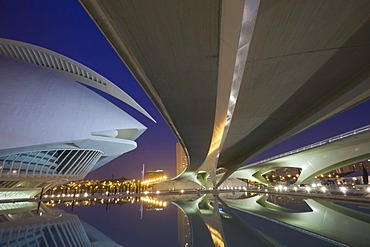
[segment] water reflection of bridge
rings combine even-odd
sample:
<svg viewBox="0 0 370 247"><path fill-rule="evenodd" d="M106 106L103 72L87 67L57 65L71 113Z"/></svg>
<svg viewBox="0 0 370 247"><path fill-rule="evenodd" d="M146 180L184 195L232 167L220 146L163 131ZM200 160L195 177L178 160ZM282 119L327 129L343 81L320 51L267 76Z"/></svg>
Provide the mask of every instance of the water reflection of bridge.
<svg viewBox="0 0 370 247"><path fill-rule="evenodd" d="M363 213L323 200L303 199L294 207L290 208L275 204L264 194L246 197L244 193L237 196L231 194L220 194L220 197L209 195L205 195L201 197L195 198L188 197L183 200L179 198L172 203L180 208L186 220L182 222L188 222L189 226L179 226L180 229L189 229L187 235L190 236L187 241L183 246L240 246L246 244L250 246L280 246L288 244L281 241L291 241L288 234L295 235L304 235L307 240L306 244L314 243L318 243L322 246L328 246L332 245L341 246L366 246L370 239L368 235L370 228L370 218L368 214ZM253 217L257 217L263 220L265 226L267 230L271 224L278 224L280 231L286 235L286 237L275 239L277 235L271 236L271 232L262 232L251 223L242 220L241 214L251 215ZM297 205L302 206L304 204L305 210L296 210Z"/></svg>

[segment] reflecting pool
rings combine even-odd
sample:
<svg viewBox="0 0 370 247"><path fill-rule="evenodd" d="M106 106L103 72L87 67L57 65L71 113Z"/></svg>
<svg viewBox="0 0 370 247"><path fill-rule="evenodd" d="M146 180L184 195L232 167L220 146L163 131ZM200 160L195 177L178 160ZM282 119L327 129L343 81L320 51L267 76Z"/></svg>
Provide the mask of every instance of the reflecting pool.
<svg viewBox="0 0 370 247"><path fill-rule="evenodd" d="M81 199L58 199L41 202L36 201L0 203L0 246L202 246L358 246L370 246L370 204L344 201L331 201L327 199L298 197L276 194L261 194L246 192L232 192L208 194L144 195L139 196L129 195L122 197L89 197Z"/></svg>

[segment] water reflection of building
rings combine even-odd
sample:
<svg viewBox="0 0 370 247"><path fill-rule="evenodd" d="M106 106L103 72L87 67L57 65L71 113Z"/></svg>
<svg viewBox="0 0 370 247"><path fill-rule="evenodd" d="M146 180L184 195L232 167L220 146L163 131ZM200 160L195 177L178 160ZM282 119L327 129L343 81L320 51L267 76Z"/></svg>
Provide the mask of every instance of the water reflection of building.
<svg viewBox="0 0 370 247"><path fill-rule="evenodd" d="M38 205L36 202L20 202L14 203L0 204L0 246L71 246L75 247L82 246L105 246L116 247L120 246L111 239L93 227L85 223L80 221L76 215L70 214L60 210L51 209L43 204Z"/></svg>
<svg viewBox="0 0 370 247"><path fill-rule="evenodd" d="M190 247L192 242L191 239L191 228L189 219L185 213L179 208L177 208L178 229L178 241L181 247Z"/></svg>
<svg viewBox="0 0 370 247"><path fill-rule="evenodd" d="M308 211L312 211L307 205L305 202L305 198L303 197L295 197L280 195L268 195L267 201L276 205L294 210L301 211L299 212Z"/></svg>
<svg viewBox="0 0 370 247"><path fill-rule="evenodd" d="M6 204L0 204L0 246L92 246L82 226L80 221L77 216L71 214L67 214L60 211L52 210L42 205L37 210L37 204L33 202L22 202L24 203Z"/></svg>

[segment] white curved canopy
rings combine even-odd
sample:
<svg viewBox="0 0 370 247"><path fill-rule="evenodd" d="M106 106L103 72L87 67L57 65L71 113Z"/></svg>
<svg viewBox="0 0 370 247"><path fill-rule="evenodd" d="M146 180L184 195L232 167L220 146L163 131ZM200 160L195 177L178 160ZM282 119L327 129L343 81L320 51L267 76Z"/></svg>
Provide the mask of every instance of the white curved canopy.
<svg viewBox="0 0 370 247"><path fill-rule="evenodd" d="M139 104L126 93L109 80L85 66L67 57L47 49L34 45L18 41L0 38L0 55L3 55L24 61L60 72L74 80L89 86L100 90L116 98L129 105L153 121L156 122Z"/></svg>

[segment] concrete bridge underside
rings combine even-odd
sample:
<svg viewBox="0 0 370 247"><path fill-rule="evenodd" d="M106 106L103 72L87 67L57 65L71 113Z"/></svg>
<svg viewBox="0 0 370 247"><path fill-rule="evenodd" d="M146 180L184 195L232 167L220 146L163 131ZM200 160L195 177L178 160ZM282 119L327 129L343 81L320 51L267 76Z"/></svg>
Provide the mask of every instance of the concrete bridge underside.
<svg viewBox="0 0 370 247"><path fill-rule="evenodd" d="M368 131L362 133L326 144L318 147L279 158L238 169L230 177L247 179L265 184L269 184L262 175L280 168L290 167L299 168L301 169L301 173L296 182L296 184L300 184L316 176L369 158L370 156L370 132Z"/></svg>
<svg viewBox="0 0 370 247"><path fill-rule="evenodd" d="M370 2L366 0L304 1L239 0L231 1L199 0L144 1L121 0L117 1L101 0L95 1L79 0L159 110L181 143L190 161L188 170L196 175L199 171L208 172L215 186L216 182L215 170L220 167L228 169L219 184L242 164L266 149L353 106L370 99L370 44L368 39L370 31Z"/></svg>

